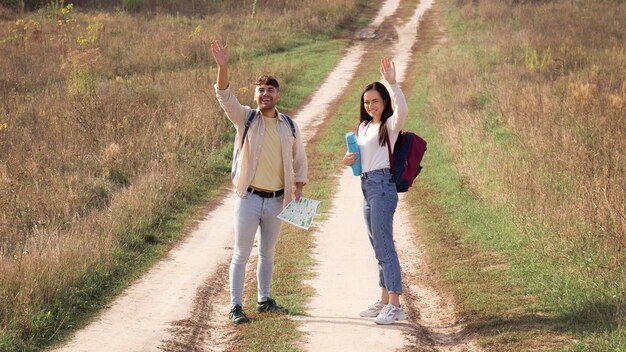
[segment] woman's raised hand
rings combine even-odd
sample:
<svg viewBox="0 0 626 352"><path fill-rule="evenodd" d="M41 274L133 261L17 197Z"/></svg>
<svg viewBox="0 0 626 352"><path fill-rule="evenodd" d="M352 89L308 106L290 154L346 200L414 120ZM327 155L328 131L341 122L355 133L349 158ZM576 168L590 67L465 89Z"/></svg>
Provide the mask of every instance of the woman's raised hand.
<svg viewBox="0 0 626 352"><path fill-rule="evenodd" d="M396 78L396 73L395 66L394 62L390 59L384 56L381 60L381 66L380 70L381 74L389 84L393 84L397 83Z"/></svg>
<svg viewBox="0 0 626 352"><path fill-rule="evenodd" d="M211 51L214 58L216 62L219 66L224 66L227 64L229 55L228 52L228 47L226 46L220 46L220 44L218 40L213 40L211 43Z"/></svg>

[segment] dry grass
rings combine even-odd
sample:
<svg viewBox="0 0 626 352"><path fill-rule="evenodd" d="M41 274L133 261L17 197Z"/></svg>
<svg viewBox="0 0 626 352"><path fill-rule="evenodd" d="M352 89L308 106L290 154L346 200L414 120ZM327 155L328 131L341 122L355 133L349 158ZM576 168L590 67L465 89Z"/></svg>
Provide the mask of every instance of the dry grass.
<svg viewBox="0 0 626 352"><path fill-rule="evenodd" d="M233 86L245 90L254 78L250 76L251 57L291 46L306 35L321 35L335 30L355 14L358 2L351 0L337 1L280 1L258 6L252 18L250 2L195 2L195 7L203 4L209 16L195 19L156 12L150 16L134 15L121 11L81 13L71 6L58 2L37 13L25 13L0 24L0 203L0 330L37 344L49 337L74 314L69 307L73 300L90 294L93 285L104 284L98 280L118 270L119 259L128 253L141 252L146 244L167 241L141 231L158 223L183 189L197 189L211 177L223 179L227 172L224 152L231 144L231 128L213 97L214 70L208 48L210 40L216 38L230 44L233 66L230 73ZM265 63L262 68L285 80L296 74L297 67L278 68ZM7 16L18 16L3 9ZM68 316L53 316L62 311Z"/></svg>
<svg viewBox="0 0 626 352"><path fill-rule="evenodd" d="M513 204L528 218L521 224L533 251L549 262L559 263L564 277L575 278L576 294L587 291L585 302L579 302L567 292L559 291L561 304L569 309L591 303L596 306L599 319L618 326L626 323L626 145L626 52L623 46L626 35L626 3L604 1L518 1L513 4L494 0L457 1L466 19L475 19L481 33L479 38L471 27L457 29L464 37L467 50L454 53L436 73L438 84L430 117L443 126L447 139L458 157L457 164L464 178L478 189L489 190L484 194L499 203ZM467 65L469 57L475 65Z"/></svg>

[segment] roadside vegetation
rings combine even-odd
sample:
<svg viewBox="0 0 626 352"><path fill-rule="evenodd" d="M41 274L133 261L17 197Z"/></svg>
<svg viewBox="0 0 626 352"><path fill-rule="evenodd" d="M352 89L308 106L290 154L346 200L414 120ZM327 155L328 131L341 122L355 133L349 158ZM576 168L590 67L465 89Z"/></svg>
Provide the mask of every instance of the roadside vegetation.
<svg viewBox="0 0 626 352"><path fill-rule="evenodd" d="M270 72L292 88L285 94L282 107L287 112L297 107L311 94L333 64L345 42L332 39L357 17L365 4L356 0L328 1L276 1L260 4L255 1L198 1L186 2L122 1L99 9L97 2L79 1L73 3L58 1L32 4L23 2L1 2L0 52L0 242L0 350L35 350L61 339L68 330L77 328L113 294L142 272L180 238L185 219L193 214L195 207L206 203L228 181L233 131L214 98L213 86L215 71L209 49L210 40L216 38L230 46L233 64L230 73L232 84L245 104L252 104L253 78L249 72ZM33 11L18 12L31 6L42 5ZM273 61L275 53L284 53L279 61Z"/></svg>
<svg viewBox="0 0 626 352"><path fill-rule="evenodd" d="M83 0L73 3L2 0L0 12L0 350L35 351L62 338L69 329L77 328L110 297L157 259L179 238L186 219L228 180L233 132L213 97L214 67L207 45L215 37L231 45L231 83L252 105L252 72L271 72L289 87L280 106L288 113L298 108L334 65L347 41L336 39L337 33L361 18L367 1L348 0L330 1L161 1L121 0L100 8L99 2ZM626 26L626 4L619 1L555 1L438 0L431 11L433 20L420 28L420 37L433 40L424 51L419 45L405 85L411 116L407 126L430 141L422 175L407 196L434 266L440 269L439 286L454 295L459 315L486 351L626 351L626 143ZM352 84L334 116L308 145L312 178L306 195L323 200L322 217L331 200L334 173L339 169L345 131L353 128L360 88L375 77L365 72ZM302 283L310 274L312 239L304 232L286 226L279 245L274 289L280 302L301 314L311 289ZM240 350L268 350L267 342L283 341L275 350L297 350L299 334L293 321L270 315L240 329Z"/></svg>
<svg viewBox="0 0 626 352"><path fill-rule="evenodd" d="M441 271L441 284L453 292L460 315L486 351L554 350L559 351L626 351L626 191L626 143L626 53L624 49L626 4L608 1L550 1L440 0L436 5L439 22L423 34L446 40L426 56L418 56L418 72L422 74L414 86L410 104L423 118L410 121L407 127L422 132L430 143L423 174L409 197L416 207L416 225L422 228L432 260Z"/></svg>

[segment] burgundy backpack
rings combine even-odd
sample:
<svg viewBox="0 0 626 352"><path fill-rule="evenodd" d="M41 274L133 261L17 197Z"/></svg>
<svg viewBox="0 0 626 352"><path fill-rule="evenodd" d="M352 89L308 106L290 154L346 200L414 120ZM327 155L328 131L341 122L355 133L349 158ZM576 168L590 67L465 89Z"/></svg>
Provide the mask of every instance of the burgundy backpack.
<svg viewBox="0 0 626 352"><path fill-rule="evenodd" d="M420 164L427 148L427 143L424 139L412 132L408 131L400 131L398 138L395 144L393 154L391 152L389 136L387 133L386 139L390 161L390 166L396 185L397 192L407 192L414 180L420 172L422 168Z"/></svg>

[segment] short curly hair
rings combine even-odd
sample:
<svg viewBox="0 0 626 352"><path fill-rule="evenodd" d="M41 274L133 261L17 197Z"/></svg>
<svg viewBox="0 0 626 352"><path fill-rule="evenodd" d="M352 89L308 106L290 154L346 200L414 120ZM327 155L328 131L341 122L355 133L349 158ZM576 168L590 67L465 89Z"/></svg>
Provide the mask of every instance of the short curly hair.
<svg viewBox="0 0 626 352"><path fill-rule="evenodd" d="M269 85L275 87L278 91L279 89L279 84L277 80L272 76L268 75L260 75L255 83L256 86L263 85Z"/></svg>

